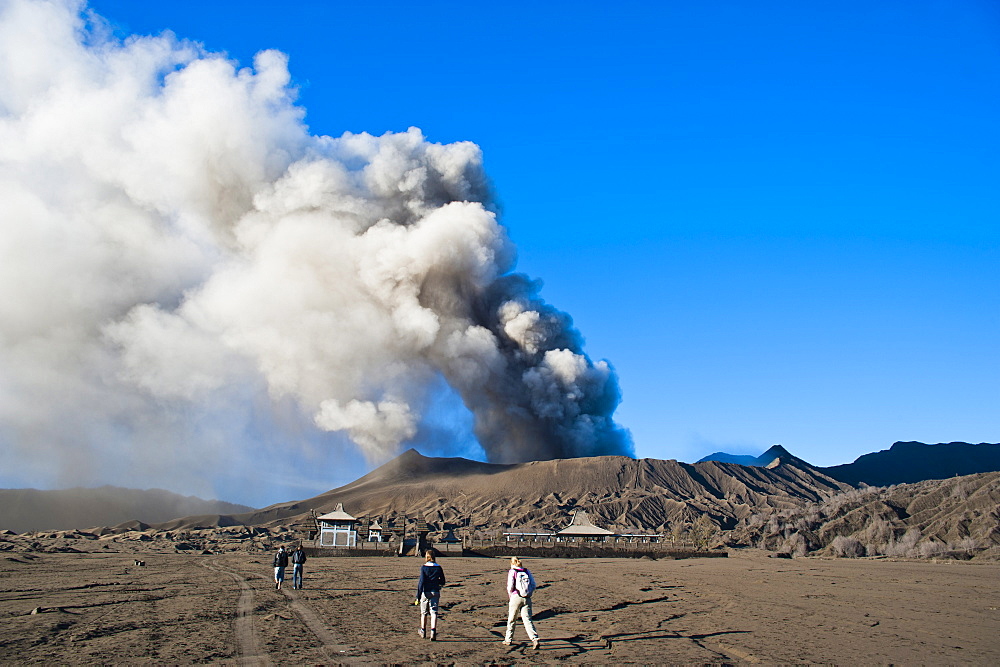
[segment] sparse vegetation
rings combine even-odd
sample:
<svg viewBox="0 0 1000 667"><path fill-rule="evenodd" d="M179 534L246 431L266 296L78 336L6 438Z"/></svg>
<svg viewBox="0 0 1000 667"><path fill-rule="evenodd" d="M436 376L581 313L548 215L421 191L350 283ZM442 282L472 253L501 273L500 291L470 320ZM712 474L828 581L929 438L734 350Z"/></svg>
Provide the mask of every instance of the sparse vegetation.
<svg viewBox="0 0 1000 667"><path fill-rule="evenodd" d="M682 544L687 541L689 533L688 527L683 522L675 522L670 527L670 531L669 533L672 545Z"/></svg>
<svg viewBox="0 0 1000 667"><path fill-rule="evenodd" d="M859 541L853 538L842 536L835 537L830 546L831 554L841 557L854 558L865 556L865 548Z"/></svg>
<svg viewBox="0 0 1000 667"><path fill-rule="evenodd" d="M997 508L1000 497L1000 475L992 472L947 480L883 487L864 486L833 495L819 502L807 503L797 508L755 513L740 521L736 528L728 534L730 544L739 544L801 556L812 554L851 558L866 557L929 558L996 558L1000 547L999 512Z"/></svg>
<svg viewBox="0 0 1000 667"><path fill-rule="evenodd" d="M708 514L701 514L695 521L691 531L691 537L696 548L701 549L707 549L714 543L719 531L717 526Z"/></svg>

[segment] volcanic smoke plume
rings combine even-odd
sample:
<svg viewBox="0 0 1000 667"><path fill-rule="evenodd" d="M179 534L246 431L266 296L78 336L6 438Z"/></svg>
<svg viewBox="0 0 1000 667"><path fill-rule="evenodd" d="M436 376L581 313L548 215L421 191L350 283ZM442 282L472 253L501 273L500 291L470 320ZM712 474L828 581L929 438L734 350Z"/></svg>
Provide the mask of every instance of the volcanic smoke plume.
<svg viewBox="0 0 1000 667"><path fill-rule="evenodd" d="M538 284L512 271L516 255L497 217L479 148L472 143L434 144L413 128L403 133L312 136L302 120L283 53L262 51L249 69L170 35L115 39L99 20L74 1L6 0L0 7L0 284L5 292L0 302L0 445L16 455L7 463L61 459L74 466L100 466L119 457L142 459L144 450L169 449L180 459L230 445L233 435L278 430L288 442L310 428L346 433L371 461L382 460L419 436L436 392L453 391L471 412L475 436L492 462L631 453L630 437L611 418L620 398L616 375L606 362L589 360L569 317L539 299Z"/></svg>

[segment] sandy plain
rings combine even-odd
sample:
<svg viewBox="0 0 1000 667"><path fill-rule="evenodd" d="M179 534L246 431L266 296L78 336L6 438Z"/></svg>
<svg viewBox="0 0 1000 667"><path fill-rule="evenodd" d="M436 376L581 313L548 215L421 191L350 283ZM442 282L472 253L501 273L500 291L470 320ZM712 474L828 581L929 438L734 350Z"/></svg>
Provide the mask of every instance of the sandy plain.
<svg viewBox="0 0 1000 667"><path fill-rule="evenodd" d="M0 663L47 663L400 664L655 663L1000 664L1000 563L871 560L773 559L758 551L734 551L730 558L676 560L620 559L535 559L526 561L541 584L534 598L535 621L543 642L532 651L520 623L511 648L501 644L505 624L504 559L442 557L449 584L443 592L438 642L417 637L418 611L412 604L419 558L313 558L307 563L305 589L274 591L268 554L193 555L170 553L6 553L0 560Z"/></svg>

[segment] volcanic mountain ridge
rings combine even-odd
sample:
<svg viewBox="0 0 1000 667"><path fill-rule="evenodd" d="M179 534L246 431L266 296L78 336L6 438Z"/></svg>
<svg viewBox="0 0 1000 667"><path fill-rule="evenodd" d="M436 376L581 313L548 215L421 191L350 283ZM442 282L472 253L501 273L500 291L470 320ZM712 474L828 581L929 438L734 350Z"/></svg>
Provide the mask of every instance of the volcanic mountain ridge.
<svg viewBox="0 0 1000 667"><path fill-rule="evenodd" d="M793 456L779 445L774 445L759 457L716 452L705 457L698 462L715 461L762 467L770 466L777 459L783 462L812 468L828 476L853 486L864 484L872 486L885 486L904 483L913 483L988 472L1000 471L1000 444L988 443L973 444L962 442L928 444L912 441L894 443L889 449L862 455L853 462L829 467L817 467Z"/></svg>
<svg viewBox="0 0 1000 667"><path fill-rule="evenodd" d="M276 525L306 519L311 511L322 513L333 510L339 502L352 515L378 517L403 514L423 518L440 529L463 526L478 529L509 527L552 529L565 526L571 509L584 508L600 524L613 529L663 530L674 522L689 522L706 512L717 525L725 528L759 510L792 508L851 488L818 472L807 464L800 466L779 462L769 469L714 462L687 464L673 460L639 459L617 456L562 459L515 464L488 464L460 458L428 458L411 449L355 482L307 500L281 504L226 518L247 525ZM190 517L184 520L187 525L209 517ZM182 525L171 522L171 529Z"/></svg>

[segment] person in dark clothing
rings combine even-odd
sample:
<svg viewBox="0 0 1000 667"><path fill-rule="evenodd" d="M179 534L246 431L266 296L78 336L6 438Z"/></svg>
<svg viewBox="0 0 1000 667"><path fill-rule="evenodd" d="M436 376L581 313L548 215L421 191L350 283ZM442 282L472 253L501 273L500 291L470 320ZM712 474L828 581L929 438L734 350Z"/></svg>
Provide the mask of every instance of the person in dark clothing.
<svg viewBox="0 0 1000 667"><path fill-rule="evenodd" d="M282 582L284 581L284 571L288 564L289 560L288 554L282 545L275 555L273 560L275 585L276 590L280 590Z"/></svg>
<svg viewBox="0 0 1000 667"><path fill-rule="evenodd" d="M307 558L301 543L293 553L292 551L291 560L293 567L293 589L302 589L303 583L303 569Z"/></svg>
<svg viewBox="0 0 1000 667"><path fill-rule="evenodd" d="M427 637L432 641L436 640L436 627L441 587L446 583L445 577L442 567L435 562L434 550L428 550L425 555L425 562L421 569L417 587L415 605L420 605L421 619L419 634L421 638ZM427 628L427 619L430 615L430 629Z"/></svg>

